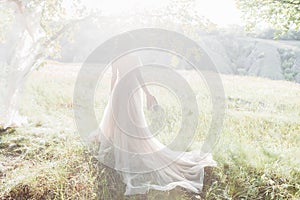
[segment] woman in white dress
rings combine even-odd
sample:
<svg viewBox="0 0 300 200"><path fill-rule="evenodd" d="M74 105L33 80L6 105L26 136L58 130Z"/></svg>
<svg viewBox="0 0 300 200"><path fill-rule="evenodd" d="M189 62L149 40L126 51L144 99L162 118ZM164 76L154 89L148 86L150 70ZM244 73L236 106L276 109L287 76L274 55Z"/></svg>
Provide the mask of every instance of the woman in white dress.
<svg viewBox="0 0 300 200"><path fill-rule="evenodd" d="M111 93L100 124L99 129L90 134L90 139L97 142L100 146L98 156L99 160L104 164L113 168L120 173L124 183L126 184L126 190L125 195L140 194L144 194L150 189L166 191L174 188L180 186L197 193L201 192L203 184L204 174L204 167L209 166L216 166L216 162L212 158L210 154L203 154L199 151L184 152L174 151L170 149L155 138L147 127L143 109L143 97L142 92L146 94L147 107L150 108L158 104L155 97L149 92L144 84L139 67L141 63L136 55L128 55L122 57L112 64Z"/></svg>

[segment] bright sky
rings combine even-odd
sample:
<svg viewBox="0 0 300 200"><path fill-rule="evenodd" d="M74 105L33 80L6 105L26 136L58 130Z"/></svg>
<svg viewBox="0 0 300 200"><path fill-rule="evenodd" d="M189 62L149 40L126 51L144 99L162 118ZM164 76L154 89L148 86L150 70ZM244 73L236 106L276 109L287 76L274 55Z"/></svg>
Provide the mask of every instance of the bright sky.
<svg viewBox="0 0 300 200"><path fill-rule="evenodd" d="M221 26L224 26L232 24L242 24L241 17L241 13L237 8L235 4L235 0L197 0L197 5L199 12L200 13L209 19L213 22Z"/></svg>
<svg viewBox="0 0 300 200"><path fill-rule="evenodd" d="M236 7L235 0L196 0L196 5L200 15L204 16L220 26L226 26L230 24L242 24L240 16L242 15ZM167 5L170 0L83 0L84 4L91 8L100 8L105 14L109 15L111 14L116 15L123 12L133 12L137 10L142 10L146 8L161 8Z"/></svg>

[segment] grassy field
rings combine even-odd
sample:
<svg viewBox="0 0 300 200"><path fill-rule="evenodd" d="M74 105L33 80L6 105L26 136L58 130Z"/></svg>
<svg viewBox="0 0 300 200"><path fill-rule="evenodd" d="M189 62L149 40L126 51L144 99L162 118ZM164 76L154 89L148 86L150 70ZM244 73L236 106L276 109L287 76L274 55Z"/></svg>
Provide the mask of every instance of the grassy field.
<svg viewBox="0 0 300 200"><path fill-rule="evenodd" d="M0 131L0 199L152 199L300 199L300 84L282 81L275 81L253 77L245 77L222 75L226 98L226 113L224 121L223 131L215 148L213 155L219 166L212 168L206 168L205 186L201 195L194 194L181 188L177 188L168 192L150 191L147 195L124 196L125 187L120 178L113 170L98 163L92 153L83 143L74 123L72 101L74 85L79 67L65 66L47 66L37 71L33 72L26 85L20 106L20 112L28 117L29 122L28 126ZM208 92L200 78L191 71L179 72L190 82L197 95L200 113L197 134L191 149L198 149L209 125L211 104ZM162 142L167 143L176 133L180 124L180 116L176 99L170 96L162 97L165 91L152 87L152 91L157 97L161 105L165 107L168 118L166 126L159 138ZM95 106L100 121L107 96L109 85L109 75L107 73L97 91Z"/></svg>

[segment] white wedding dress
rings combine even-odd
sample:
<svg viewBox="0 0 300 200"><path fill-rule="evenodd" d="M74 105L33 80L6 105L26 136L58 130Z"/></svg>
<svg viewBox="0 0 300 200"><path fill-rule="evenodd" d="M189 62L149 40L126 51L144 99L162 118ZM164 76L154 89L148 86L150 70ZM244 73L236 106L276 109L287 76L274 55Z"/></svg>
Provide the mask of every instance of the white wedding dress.
<svg viewBox="0 0 300 200"><path fill-rule="evenodd" d="M212 158L210 154L204 154L199 151L184 152L174 151L164 145L152 135L150 131L146 126L147 125L143 110L143 99L142 90L137 88L141 87L137 75L133 69L137 67L132 60L137 57L128 56L119 60L115 63L118 73L118 78L111 94L103 115L99 128L90 134L90 138L95 138L100 146L98 156L99 160L106 165L113 168L120 173L126 186L126 190L125 195L140 194L144 194L150 189L166 191L174 188L180 186L197 193L201 192L203 184L205 166L216 166L216 162Z"/></svg>

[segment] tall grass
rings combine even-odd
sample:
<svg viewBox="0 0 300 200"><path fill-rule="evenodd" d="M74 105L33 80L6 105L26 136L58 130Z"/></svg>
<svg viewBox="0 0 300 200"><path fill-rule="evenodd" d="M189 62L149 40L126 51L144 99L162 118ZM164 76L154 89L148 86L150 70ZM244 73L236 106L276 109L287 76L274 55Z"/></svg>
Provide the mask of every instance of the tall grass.
<svg viewBox="0 0 300 200"><path fill-rule="evenodd" d="M20 106L21 113L29 117L29 125L15 129L0 130L0 199L300 199L300 85L283 81L275 81L259 78L222 75L223 82L226 95L226 113L224 121L223 131L215 148L213 155L219 166L212 168L206 168L205 185L202 194L194 194L181 188L177 188L168 192L151 191L144 195L124 196L125 187L118 173L98 162L91 150L86 147L76 129L73 117L73 111L72 98L78 67L66 66L47 66L31 75L26 85ZM182 71L182 75L186 77L196 93L200 111L198 128L196 137L191 149L200 149L200 145L209 127L211 104L208 91L200 78L191 71L186 72ZM164 143L168 143L176 134L180 125L181 114L176 99L170 96L164 97L165 91L156 90L153 86L152 91L157 96L159 103L163 106L168 117L162 135L157 136ZM109 74L106 74L96 92L95 110L99 121L106 103L109 84Z"/></svg>

